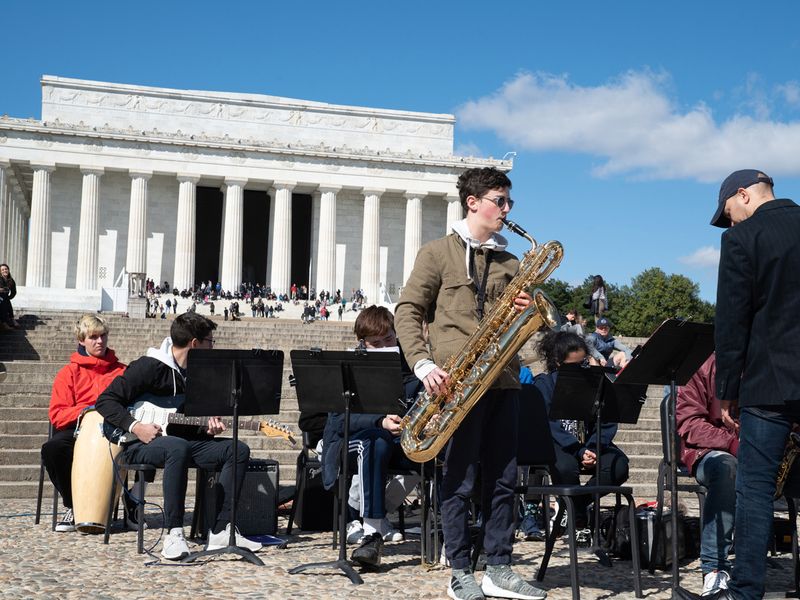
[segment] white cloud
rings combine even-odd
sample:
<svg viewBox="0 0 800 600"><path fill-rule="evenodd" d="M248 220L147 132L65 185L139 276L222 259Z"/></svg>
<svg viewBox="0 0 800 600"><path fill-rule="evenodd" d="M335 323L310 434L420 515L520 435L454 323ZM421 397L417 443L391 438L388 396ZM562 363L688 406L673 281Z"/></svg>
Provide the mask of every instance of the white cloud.
<svg viewBox="0 0 800 600"><path fill-rule="evenodd" d="M720 249L709 246L699 247L693 254L678 258L678 261L689 266L698 268L717 267L720 256Z"/></svg>
<svg viewBox="0 0 800 600"><path fill-rule="evenodd" d="M463 104L457 111L460 126L470 130L490 130L514 148L538 151L558 151L589 154L604 159L594 170L595 175L603 177L618 174L655 179L689 178L705 182L716 182L735 169L749 167L765 169L772 175L800 175L800 163L795 159L800 151L800 121L771 120L763 103L750 100L756 116L736 115L722 122L715 121L710 107L703 103L686 109L678 106L665 90L671 82L668 74L631 71L599 86L579 86L564 75L521 73L492 94ZM785 100L790 101L795 90L788 84L783 93Z"/></svg>

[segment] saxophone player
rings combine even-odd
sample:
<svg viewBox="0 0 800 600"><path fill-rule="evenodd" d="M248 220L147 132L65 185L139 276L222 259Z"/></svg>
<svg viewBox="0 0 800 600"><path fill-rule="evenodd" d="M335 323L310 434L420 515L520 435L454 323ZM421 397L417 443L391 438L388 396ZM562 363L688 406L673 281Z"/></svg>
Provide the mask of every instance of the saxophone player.
<svg viewBox="0 0 800 600"><path fill-rule="evenodd" d="M444 390L449 382L449 374L439 367L451 355L455 354L478 326L482 317L516 274L519 264L517 258L506 250L507 240L499 233L514 202L510 197L511 183L506 174L494 168L474 168L466 171L458 178L457 187L465 219L453 223L449 234L422 247L396 308L396 330L407 361L430 395ZM547 593L526 582L510 569L513 533L513 491L516 480L516 427L520 384L518 359L514 359L500 375L493 386L467 415L444 449L444 464L440 498L445 551L452 569L447 595L456 600L482 600L485 596L526 599L543 599ZM485 527L486 572L479 586L470 568L470 540L467 522L468 504L476 479L478 463L481 469L481 502ZM524 291L513 300L516 309L524 310L532 300ZM430 351L423 336L423 322L429 323Z"/></svg>

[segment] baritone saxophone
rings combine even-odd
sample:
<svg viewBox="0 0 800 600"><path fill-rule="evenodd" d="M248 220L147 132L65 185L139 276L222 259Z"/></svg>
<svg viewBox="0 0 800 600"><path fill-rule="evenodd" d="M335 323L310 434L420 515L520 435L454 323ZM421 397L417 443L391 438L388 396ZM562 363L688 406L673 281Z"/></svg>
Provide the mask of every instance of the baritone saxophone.
<svg viewBox="0 0 800 600"><path fill-rule="evenodd" d="M563 257L563 246L555 240L540 245L523 229L513 222L503 219L504 224L513 232L527 239L532 247L523 257L517 275L513 278L460 350L448 359L442 368L449 376L449 382L443 392L432 395L422 391L402 421L401 446L410 460L422 463L434 458L444 446L476 403L491 386L506 366L530 337L541 328L556 328L560 322L558 311L550 299L538 288L532 292L533 301L524 311L514 309L514 298L544 281L559 265Z"/></svg>
<svg viewBox="0 0 800 600"><path fill-rule="evenodd" d="M775 500L783 494L783 490L794 462L798 454L800 454L800 435L796 432L791 432L785 448L785 453L779 468L776 483Z"/></svg>

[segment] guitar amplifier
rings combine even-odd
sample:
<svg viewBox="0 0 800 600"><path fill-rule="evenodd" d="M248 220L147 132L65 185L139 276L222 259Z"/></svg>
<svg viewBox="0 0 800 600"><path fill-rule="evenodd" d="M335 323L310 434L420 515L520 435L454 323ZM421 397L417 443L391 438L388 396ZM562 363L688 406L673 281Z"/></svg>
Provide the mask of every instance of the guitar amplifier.
<svg viewBox="0 0 800 600"><path fill-rule="evenodd" d="M262 459L250 459L244 481L239 497L236 513L239 530L244 535L277 534L277 515L279 476L279 464L276 460ZM222 488L218 482L219 472L208 478L205 483L205 524L213 525L222 502Z"/></svg>

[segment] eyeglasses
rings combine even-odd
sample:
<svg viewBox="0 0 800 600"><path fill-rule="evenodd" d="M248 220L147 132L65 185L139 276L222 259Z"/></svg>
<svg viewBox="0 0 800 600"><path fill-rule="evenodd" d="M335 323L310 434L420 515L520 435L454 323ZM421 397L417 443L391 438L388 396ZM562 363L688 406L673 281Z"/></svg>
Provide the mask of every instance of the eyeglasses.
<svg viewBox="0 0 800 600"><path fill-rule="evenodd" d="M208 342L213 346L215 345L216 341L214 338L204 338L200 341L203 342Z"/></svg>
<svg viewBox="0 0 800 600"><path fill-rule="evenodd" d="M485 199L491 201L501 210L507 205L510 211L512 209L514 204L514 200L510 198L506 198L505 196L499 196L492 198L488 197L484 197L480 198L481 200Z"/></svg>

